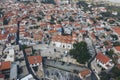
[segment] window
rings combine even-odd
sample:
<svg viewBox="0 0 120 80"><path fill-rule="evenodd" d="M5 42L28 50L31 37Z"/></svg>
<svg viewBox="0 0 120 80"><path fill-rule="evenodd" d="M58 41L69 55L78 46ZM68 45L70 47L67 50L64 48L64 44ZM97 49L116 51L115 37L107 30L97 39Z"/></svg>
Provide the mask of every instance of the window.
<svg viewBox="0 0 120 80"><path fill-rule="evenodd" d="M70 46L67 47L70 48Z"/></svg>

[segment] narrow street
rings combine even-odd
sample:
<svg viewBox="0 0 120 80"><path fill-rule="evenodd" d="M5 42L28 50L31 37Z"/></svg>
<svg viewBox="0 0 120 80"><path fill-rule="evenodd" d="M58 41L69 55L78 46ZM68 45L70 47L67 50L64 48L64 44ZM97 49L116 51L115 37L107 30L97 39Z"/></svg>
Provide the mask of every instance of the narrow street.
<svg viewBox="0 0 120 80"><path fill-rule="evenodd" d="M33 76L35 80L41 80L43 79L39 79L33 72L29 64L26 53L25 54L25 50L23 50L24 57L26 64L29 74L33 74L31 75Z"/></svg>
<svg viewBox="0 0 120 80"><path fill-rule="evenodd" d="M98 80L97 76L96 76L94 71L93 70L91 66L91 62L95 59L97 53L96 52L95 47L93 43L89 38L85 38L85 40L87 43L88 47L90 51L89 51L92 57L89 61L88 63L88 67L91 71L92 72L91 75L91 80Z"/></svg>
<svg viewBox="0 0 120 80"><path fill-rule="evenodd" d="M33 76L35 80L42 80L38 78L33 72L30 66L28 61L27 56L24 49L21 51L23 51L24 57L26 64L27 69L30 75L31 73L32 75ZM17 24L18 27L16 35L17 36L16 39L16 44L19 45L20 48L23 46L19 44L19 32L20 22L18 20L18 26Z"/></svg>

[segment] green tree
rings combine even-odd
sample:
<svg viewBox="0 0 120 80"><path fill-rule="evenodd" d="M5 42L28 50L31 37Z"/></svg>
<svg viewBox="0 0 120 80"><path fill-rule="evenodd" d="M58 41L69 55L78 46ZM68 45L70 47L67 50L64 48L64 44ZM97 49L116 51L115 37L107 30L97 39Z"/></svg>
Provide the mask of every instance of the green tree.
<svg viewBox="0 0 120 80"><path fill-rule="evenodd" d="M82 41L83 42L80 42L73 44L73 49L70 50L70 55L78 61L76 62L80 62L78 63L84 64L90 59L90 55L88 51L86 42Z"/></svg>
<svg viewBox="0 0 120 80"><path fill-rule="evenodd" d="M102 77L100 77L101 79L102 80L110 80L110 78L113 78L115 80L120 80L120 71L115 65L109 73L103 72L102 72L98 75Z"/></svg>
<svg viewBox="0 0 120 80"><path fill-rule="evenodd" d="M104 42L103 42L105 46L108 46L110 44L106 41Z"/></svg>
<svg viewBox="0 0 120 80"><path fill-rule="evenodd" d="M108 51L107 50L106 55L108 55L111 59L114 53L114 51L112 50Z"/></svg>
<svg viewBox="0 0 120 80"><path fill-rule="evenodd" d="M111 75L106 73L107 72L102 72L98 75L101 76L100 79L101 80L109 80L111 77Z"/></svg>
<svg viewBox="0 0 120 80"><path fill-rule="evenodd" d="M120 46L120 42L115 42L114 41L113 46Z"/></svg>
<svg viewBox="0 0 120 80"><path fill-rule="evenodd" d="M38 2L35 0L33 0L33 2Z"/></svg>
<svg viewBox="0 0 120 80"><path fill-rule="evenodd" d="M26 45L21 45L20 49L21 47L21 50L23 50L28 46Z"/></svg>
<svg viewBox="0 0 120 80"><path fill-rule="evenodd" d="M115 79L116 80L120 80L120 76Z"/></svg>
<svg viewBox="0 0 120 80"><path fill-rule="evenodd" d="M116 66L112 69L113 77L114 78L116 78L120 76L120 71Z"/></svg>
<svg viewBox="0 0 120 80"><path fill-rule="evenodd" d="M61 22L61 20L58 20L57 23L60 24Z"/></svg>
<svg viewBox="0 0 120 80"><path fill-rule="evenodd" d="M41 17L37 17L37 21L39 21L43 19Z"/></svg>
<svg viewBox="0 0 120 80"><path fill-rule="evenodd" d="M111 36L113 39L114 40L118 40L118 36L114 34L111 34Z"/></svg>
<svg viewBox="0 0 120 80"><path fill-rule="evenodd" d="M69 19L69 21L73 22L74 20L72 16L70 16Z"/></svg>

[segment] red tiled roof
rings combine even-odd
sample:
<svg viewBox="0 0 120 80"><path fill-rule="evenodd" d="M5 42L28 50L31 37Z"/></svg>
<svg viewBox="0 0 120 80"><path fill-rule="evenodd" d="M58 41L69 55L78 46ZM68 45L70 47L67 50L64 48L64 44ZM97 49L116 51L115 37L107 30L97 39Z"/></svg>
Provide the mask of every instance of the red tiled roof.
<svg viewBox="0 0 120 80"><path fill-rule="evenodd" d="M4 40L7 39L7 34L0 34L0 40Z"/></svg>
<svg viewBox="0 0 120 80"><path fill-rule="evenodd" d="M30 37L30 33L26 32L24 33L24 37Z"/></svg>
<svg viewBox="0 0 120 80"><path fill-rule="evenodd" d="M84 77L90 74L90 70L88 69L86 69L82 71L81 70L80 74L83 78Z"/></svg>
<svg viewBox="0 0 120 80"><path fill-rule="evenodd" d="M119 36L120 34L120 28L119 27L115 27L114 29L113 27L113 31L117 33Z"/></svg>
<svg viewBox="0 0 120 80"><path fill-rule="evenodd" d="M13 28L11 27L9 31L10 34L15 33L17 32L17 28Z"/></svg>
<svg viewBox="0 0 120 80"><path fill-rule="evenodd" d="M60 35L56 35L52 37L52 41L60 42L65 43L70 43L70 44L76 41L73 41L73 37L71 36L64 36Z"/></svg>
<svg viewBox="0 0 120 80"><path fill-rule="evenodd" d="M95 28L95 30L105 30L102 28Z"/></svg>
<svg viewBox="0 0 120 80"><path fill-rule="evenodd" d="M92 39L96 39L95 35L96 34L92 33L91 34Z"/></svg>
<svg viewBox="0 0 120 80"><path fill-rule="evenodd" d="M61 24L57 24L53 27L57 28L61 28L63 26Z"/></svg>
<svg viewBox="0 0 120 80"><path fill-rule="evenodd" d="M34 34L33 36L34 40L38 40L41 41L43 37L43 33L37 33L39 34Z"/></svg>
<svg viewBox="0 0 120 80"><path fill-rule="evenodd" d="M118 51L120 51L120 46L115 46L115 49Z"/></svg>
<svg viewBox="0 0 120 80"><path fill-rule="evenodd" d="M30 64L35 64L43 62L42 61L42 57L40 56L30 56L29 55L28 60Z"/></svg>
<svg viewBox="0 0 120 80"><path fill-rule="evenodd" d="M2 70L6 70L11 68L11 62L9 61L5 61L7 62L1 62L0 68L0 72Z"/></svg>
<svg viewBox="0 0 120 80"><path fill-rule="evenodd" d="M80 33L85 33L87 31L85 30L80 30Z"/></svg>
<svg viewBox="0 0 120 80"><path fill-rule="evenodd" d="M111 59L105 55L101 53L98 53L96 57L96 59L100 61L105 64Z"/></svg>
<svg viewBox="0 0 120 80"><path fill-rule="evenodd" d="M44 22L40 22L40 27L41 27L48 25Z"/></svg>
<svg viewBox="0 0 120 80"><path fill-rule="evenodd" d="M56 30L50 30L47 32L52 33L56 33L58 31Z"/></svg>
<svg viewBox="0 0 120 80"><path fill-rule="evenodd" d="M81 27L81 24L77 23L75 23L75 27Z"/></svg>
<svg viewBox="0 0 120 80"><path fill-rule="evenodd" d="M20 31L25 31L25 27L23 26L21 26L20 29Z"/></svg>

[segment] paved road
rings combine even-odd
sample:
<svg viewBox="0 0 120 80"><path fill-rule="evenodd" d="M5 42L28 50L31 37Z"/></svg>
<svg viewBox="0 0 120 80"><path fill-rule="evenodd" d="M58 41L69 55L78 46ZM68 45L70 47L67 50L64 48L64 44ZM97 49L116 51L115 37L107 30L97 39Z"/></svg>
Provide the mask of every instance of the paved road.
<svg viewBox="0 0 120 80"><path fill-rule="evenodd" d="M95 59L97 53L95 49L95 47L93 43L89 38L85 38L86 43L87 41L88 47L88 48L92 50L93 51L92 56L93 57L89 60L88 65L88 67L91 71L92 72L91 75L91 80L98 80L98 79L93 70L91 66L91 62Z"/></svg>
<svg viewBox="0 0 120 80"><path fill-rule="evenodd" d="M75 70L79 72L87 68L87 67L79 65L71 64L73 63L69 64L65 62L62 62L54 60L45 60L45 64L48 66L51 66L59 68L67 71L72 72Z"/></svg>
<svg viewBox="0 0 120 80"><path fill-rule="evenodd" d="M20 22L19 20L17 24L17 28L16 39L16 44L19 45L19 32Z"/></svg>
<svg viewBox="0 0 120 80"><path fill-rule="evenodd" d="M85 67L72 64L68 65L67 63L62 64L64 63L53 60L49 60L45 59L44 62L44 67L45 77L50 78L50 80L81 80L79 76L78 77L78 73L82 70L87 68ZM75 72L73 71L76 70Z"/></svg>
<svg viewBox="0 0 120 80"><path fill-rule="evenodd" d="M25 50L23 50L23 52L26 64L29 74L33 74L32 75L35 80L42 80L38 78L33 72L29 64L26 53L25 54Z"/></svg>
<svg viewBox="0 0 120 80"><path fill-rule="evenodd" d="M46 56L54 58L58 57L61 58L61 55L64 55L64 53L66 50L66 49L55 47L50 45L44 44L40 44L33 46L33 49L42 51L41 52L41 56L46 57ZM53 50L56 49L56 51Z"/></svg>
<svg viewBox="0 0 120 80"><path fill-rule="evenodd" d="M89 51L92 57L94 57L96 53L95 52L95 48L94 50L93 44L90 38L85 38L85 40L87 44Z"/></svg>
<svg viewBox="0 0 120 80"><path fill-rule="evenodd" d="M36 75L35 75L30 67L27 57L26 52L25 54L25 50L23 50L23 52L26 64L29 74L33 74L31 75L33 76L35 80L40 80L39 77L38 79ZM23 46L19 44L19 32L20 22L18 20L18 28L17 33L16 44L19 45L20 48Z"/></svg>

